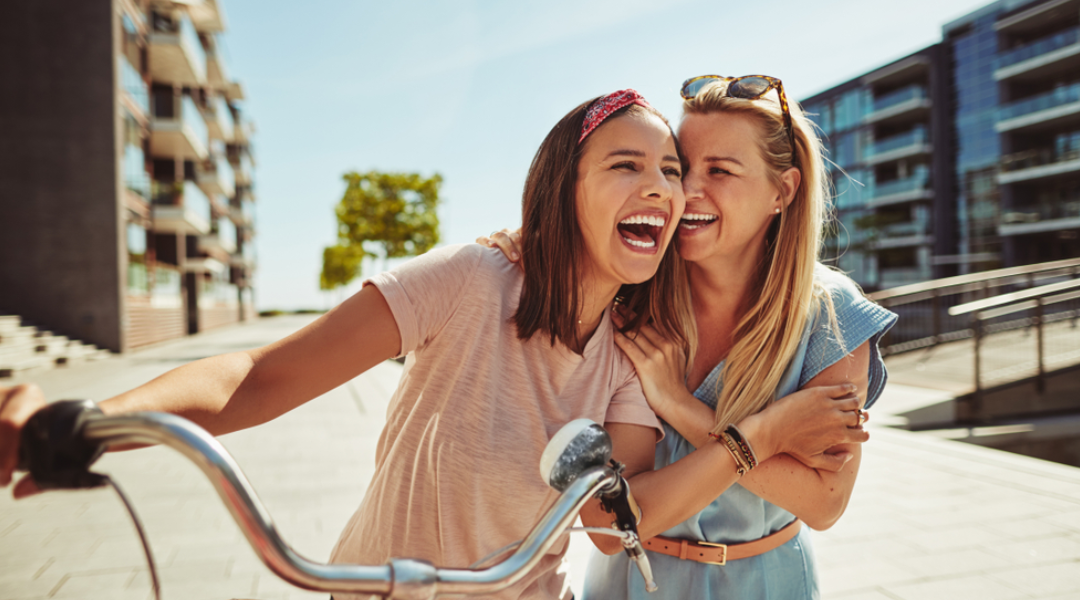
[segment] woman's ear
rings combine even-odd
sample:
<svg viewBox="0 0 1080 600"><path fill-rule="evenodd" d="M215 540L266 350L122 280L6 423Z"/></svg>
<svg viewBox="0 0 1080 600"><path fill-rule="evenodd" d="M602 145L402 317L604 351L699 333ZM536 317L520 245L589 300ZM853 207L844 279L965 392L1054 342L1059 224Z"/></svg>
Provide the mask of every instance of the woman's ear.
<svg viewBox="0 0 1080 600"><path fill-rule="evenodd" d="M794 198L799 188L801 181L801 171L795 167L791 167L781 174L780 181L780 186L781 196L777 199L782 202L785 210Z"/></svg>

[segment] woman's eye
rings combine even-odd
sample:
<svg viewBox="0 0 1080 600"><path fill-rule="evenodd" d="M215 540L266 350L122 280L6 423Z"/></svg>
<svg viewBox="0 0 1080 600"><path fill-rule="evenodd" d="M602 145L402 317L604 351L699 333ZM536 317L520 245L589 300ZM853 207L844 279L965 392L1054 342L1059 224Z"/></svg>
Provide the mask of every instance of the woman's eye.
<svg viewBox="0 0 1080 600"><path fill-rule="evenodd" d="M681 178L682 174L680 170L676 168L669 167L664 169L664 173L669 176L673 176L677 178Z"/></svg>
<svg viewBox="0 0 1080 600"><path fill-rule="evenodd" d="M637 169L636 165L632 162L625 162L617 163L611 168L616 169L626 169L636 171Z"/></svg>
<svg viewBox="0 0 1080 600"><path fill-rule="evenodd" d="M718 167L711 167L709 171L710 174L721 174L723 175L730 174L730 172L724 169L722 169Z"/></svg>

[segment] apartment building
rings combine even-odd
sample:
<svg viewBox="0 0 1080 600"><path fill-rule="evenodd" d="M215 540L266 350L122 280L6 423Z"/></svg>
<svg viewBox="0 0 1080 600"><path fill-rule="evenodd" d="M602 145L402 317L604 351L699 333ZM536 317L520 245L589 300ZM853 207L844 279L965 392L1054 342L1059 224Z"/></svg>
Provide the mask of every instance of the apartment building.
<svg viewBox="0 0 1080 600"><path fill-rule="evenodd" d="M0 309L62 333L119 352L253 317L252 278L254 267L251 126L243 109L244 90L230 75L221 43L227 24L220 0L39 0L7 6L0 27L0 43L8 68L0 103L0 207Z"/></svg>
<svg viewBox="0 0 1080 600"><path fill-rule="evenodd" d="M1080 256L1080 5L1080 0L1000 0L943 26L943 41L806 99L803 104L824 131L834 165L836 231L829 237L827 257L868 289L888 288L938 277Z"/></svg>
<svg viewBox="0 0 1080 600"><path fill-rule="evenodd" d="M943 216L934 214L937 198L948 197L947 178L933 175L948 168L943 159L948 154L947 137L942 129L947 102L939 46L935 45L882 67L804 101L804 107L826 135L836 198L836 230L828 239L827 255L864 285L875 288L885 288L934 278L932 257L941 253L934 247L939 241L947 243L950 229L941 227Z"/></svg>

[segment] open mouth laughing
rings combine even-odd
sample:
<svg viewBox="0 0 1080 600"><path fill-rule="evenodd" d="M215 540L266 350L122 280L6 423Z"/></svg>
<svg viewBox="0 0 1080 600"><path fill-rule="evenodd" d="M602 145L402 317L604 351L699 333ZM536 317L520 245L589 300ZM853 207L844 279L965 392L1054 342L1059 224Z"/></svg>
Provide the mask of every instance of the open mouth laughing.
<svg viewBox="0 0 1080 600"><path fill-rule="evenodd" d="M640 251L655 251L661 238L664 227L667 222L667 217L660 215L653 215L637 214L626 218L619 222L617 226L620 235L625 244Z"/></svg>
<svg viewBox="0 0 1080 600"><path fill-rule="evenodd" d="M690 234L695 233L710 226L718 221L719 217L714 214L685 212L680 220L678 230L680 234Z"/></svg>

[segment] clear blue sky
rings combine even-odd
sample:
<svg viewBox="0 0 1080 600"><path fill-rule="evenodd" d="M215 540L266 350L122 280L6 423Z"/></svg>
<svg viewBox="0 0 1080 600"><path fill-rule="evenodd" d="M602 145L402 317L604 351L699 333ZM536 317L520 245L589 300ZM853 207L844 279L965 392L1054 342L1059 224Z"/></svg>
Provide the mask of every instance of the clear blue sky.
<svg viewBox="0 0 1080 600"><path fill-rule="evenodd" d="M622 88L634 87L674 121L679 117L678 85L689 76L712 73L735 75L758 73L781 77L791 97L801 99L940 40L941 25L984 5L983 0L847 0L723 2L716 0L550 0L539 4L502 0L453 2L324 0L223 0L229 27L224 39L232 73L247 90L246 113L255 121L257 254L256 296L259 309L327 308L344 296L318 292L322 248L335 242L334 208L344 189L343 172L374 169L443 174L442 243L468 242L491 230L520 223L520 190L533 153L548 130L569 109L588 98Z"/></svg>

